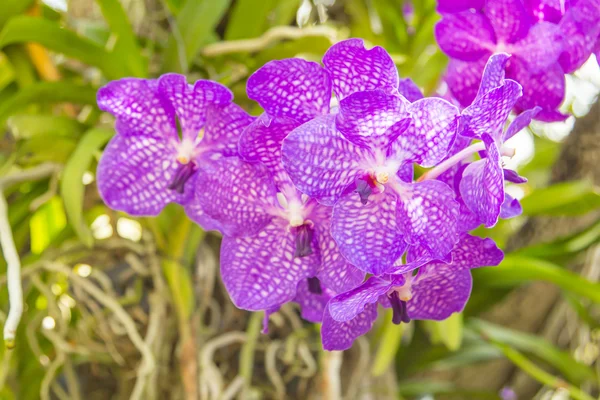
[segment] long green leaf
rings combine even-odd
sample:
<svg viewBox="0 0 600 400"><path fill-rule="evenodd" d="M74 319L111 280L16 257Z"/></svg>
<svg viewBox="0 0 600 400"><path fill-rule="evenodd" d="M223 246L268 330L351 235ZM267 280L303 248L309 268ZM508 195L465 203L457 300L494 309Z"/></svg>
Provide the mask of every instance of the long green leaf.
<svg viewBox="0 0 600 400"><path fill-rule="evenodd" d="M53 103L68 102L86 104L96 104L96 89L90 86L78 84L62 81L56 82L41 82L27 87L21 90L0 104L0 126L3 126L7 119L18 111L29 105L37 103Z"/></svg>
<svg viewBox="0 0 600 400"><path fill-rule="evenodd" d="M535 281L544 281L554 283L562 289L587 298L596 303L600 303L600 284L592 282L576 274L549 262L534 258L515 255L507 255L504 260L498 267L478 269L473 271L473 275L475 279L475 286L480 285L483 287L513 287L526 282Z"/></svg>
<svg viewBox="0 0 600 400"><path fill-rule="evenodd" d="M569 381L577 385L587 381L596 380L597 378L593 369L584 364L578 362L567 352L559 350L550 343L537 336L524 333L501 327L482 320L472 319L468 325L473 328L487 338L503 343L516 349L522 351L532 354L561 372Z"/></svg>
<svg viewBox="0 0 600 400"><path fill-rule="evenodd" d="M0 12L0 28L11 18L27 10L33 2L33 0L2 0L2 4Z"/></svg>
<svg viewBox="0 0 600 400"><path fill-rule="evenodd" d="M252 0L238 0L233 7L225 35L225 40L231 40L256 37L261 35L266 29L266 25L268 20L268 15L273 9L276 3L274 0L263 0L259 2Z"/></svg>
<svg viewBox="0 0 600 400"><path fill-rule="evenodd" d="M148 62L143 56L139 47L135 33L127 16L121 4L118 0L96 0L99 5L112 33L118 37L113 52L113 58L118 58L122 57L126 64L131 75L138 77L146 77L148 74Z"/></svg>
<svg viewBox="0 0 600 400"><path fill-rule="evenodd" d="M581 215L600 207L600 193L596 187L590 181L580 181L564 182L555 184L546 188L535 190L521 201L524 215L549 215L553 216L568 215Z"/></svg>
<svg viewBox="0 0 600 400"><path fill-rule="evenodd" d="M585 250L596 243L600 242L600 221L598 221L579 232L548 243L543 243L517 250L519 255L542 258L549 260L556 260L558 257L571 256Z"/></svg>
<svg viewBox="0 0 600 400"><path fill-rule="evenodd" d="M177 17L175 31L171 37L164 55L163 71L172 71L185 72L191 64L194 58L202 46L206 44L209 37L216 27L230 5L231 0L187 0Z"/></svg>
<svg viewBox="0 0 600 400"><path fill-rule="evenodd" d="M85 126L76 120L72 118L64 116L58 116L47 114L38 114L34 115L30 114L13 115L8 120L8 126L13 136L17 139L21 140L39 136L57 136L78 137L85 130Z"/></svg>
<svg viewBox="0 0 600 400"><path fill-rule="evenodd" d="M51 50L82 61L87 64L98 67L109 78L113 79L128 75L128 71L124 59L114 57L101 46L78 35L73 31L66 29L56 22L37 17L19 16L9 20L0 34L0 48L16 43L33 42L38 43Z"/></svg>
<svg viewBox="0 0 600 400"><path fill-rule="evenodd" d="M374 376L380 376L386 371L395 358L401 343L402 338L405 327L405 324L399 324L397 325L392 322L392 315L391 310L388 310L385 320L386 321L383 330L383 334L381 338L374 362L373 361L372 374Z"/></svg>
<svg viewBox="0 0 600 400"><path fill-rule="evenodd" d="M114 132L111 130L96 128L87 132L82 138L65 166L61 180L60 187L61 194L65 205L65 209L69 222L83 243L90 247L93 243L93 237L90 228L84 221L83 214L84 186L82 180L83 175L89 166L96 152L113 136Z"/></svg>

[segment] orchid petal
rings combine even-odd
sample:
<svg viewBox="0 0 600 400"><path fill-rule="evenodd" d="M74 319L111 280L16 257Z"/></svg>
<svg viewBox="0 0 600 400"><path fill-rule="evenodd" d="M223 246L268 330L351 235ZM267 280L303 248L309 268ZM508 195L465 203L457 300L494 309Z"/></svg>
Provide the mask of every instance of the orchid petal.
<svg viewBox="0 0 600 400"><path fill-rule="evenodd" d="M269 212L276 198L276 192L271 176L266 168L260 164L251 164L243 162L236 157L228 157L202 165L198 172L198 177L196 181L194 201L199 203L197 208L202 210L207 216L221 223L223 234L233 236L250 236L255 234L267 225L273 217ZM193 208L188 208L190 218L201 224L202 222L192 214Z"/></svg>
<svg viewBox="0 0 600 400"><path fill-rule="evenodd" d="M393 280L376 277L370 277L367 281L360 286L344 293L339 294L330 300L329 307L329 311L333 319L340 322L348 321L354 318L362 312L370 304L376 304L380 296L386 294L397 282Z"/></svg>
<svg viewBox="0 0 600 400"><path fill-rule="evenodd" d="M403 253L407 247L402 235L398 230L396 222L396 195L392 190L387 190L382 193L371 195L366 204L362 204L361 198L355 193L348 194L341 198L334 206L331 228L331 233L338 244L339 250L349 262L361 270L372 274L379 275L386 272Z"/></svg>
<svg viewBox="0 0 600 400"><path fill-rule="evenodd" d="M175 121L175 111L170 103L158 93L158 82L154 80L131 78L124 78L109 83L98 90L97 97L97 102L100 109L112 114L121 122L122 134L134 136L149 136L167 139L178 139Z"/></svg>
<svg viewBox="0 0 600 400"><path fill-rule="evenodd" d="M504 182L500 156L498 149L494 143L486 145L487 151L487 158L472 163L465 169L460 185L460 192L463 200L469 208L486 227L491 227L495 225L498 219L501 206L504 200Z"/></svg>
<svg viewBox="0 0 600 400"><path fill-rule="evenodd" d="M249 237L235 238L228 236L224 236L221 247L221 271L223 282L234 304L240 308L253 311L270 309L281 305L291 300L296 296L297 286L299 282L315 275L318 264L318 258L316 254L303 257L294 257L295 247L295 240L293 234L288 232L285 227L280 225L281 221L274 221L257 234Z"/></svg>
<svg viewBox="0 0 600 400"><path fill-rule="evenodd" d="M351 320L344 322L335 321L328 312L324 312L323 323L321 329L321 333L323 348L329 351L340 350L346 350L350 348L356 338L365 334L370 331L377 317L377 304L367 305L364 311Z"/></svg>
<svg viewBox="0 0 600 400"><path fill-rule="evenodd" d="M193 176L185 185L185 191L182 195L168 188L178 167L175 148L171 149L168 142L151 136L122 136L118 134L111 139L105 149L98 166L97 177L99 193L106 204L113 209L126 212L131 215L142 216L157 216L167 203L173 202L184 203L191 198L193 190Z"/></svg>
<svg viewBox="0 0 600 400"><path fill-rule="evenodd" d="M459 203L455 201L455 194L453 190L442 182L434 180L426 180L422 182L415 183L404 189L398 202L397 213L397 221L399 229L405 236L405 240L410 244L420 244L426 246L434 258L442 257L451 251L458 239L457 220L459 213Z"/></svg>
<svg viewBox="0 0 600 400"><path fill-rule="evenodd" d="M258 102L271 117L285 117L292 118L301 123L306 122L316 115L328 114L332 88L331 81L326 71L317 63L295 58L270 61L249 77L247 87L248 97Z"/></svg>
<svg viewBox="0 0 600 400"><path fill-rule="evenodd" d="M460 13L444 15L441 21L436 24L435 29L435 34L436 40L442 51L450 57L464 61L476 61L490 54L490 50L496 43L494 31L488 19L482 13L462 12Z"/></svg>
<svg viewBox="0 0 600 400"><path fill-rule="evenodd" d="M399 79L397 70L393 61L389 55L383 48L376 46L371 49L367 50L362 39L349 39L338 43L329 48L323 58L323 62L332 79L334 91L339 101L356 92L380 89L389 94L397 93Z"/></svg>
<svg viewBox="0 0 600 400"><path fill-rule="evenodd" d="M317 117L292 131L283 142L282 159L285 169L296 186L300 191L316 199L323 204L332 205L355 180L361 171L360 163L368 154L367 150L347 140L335 128L335 115Z"/></svg>

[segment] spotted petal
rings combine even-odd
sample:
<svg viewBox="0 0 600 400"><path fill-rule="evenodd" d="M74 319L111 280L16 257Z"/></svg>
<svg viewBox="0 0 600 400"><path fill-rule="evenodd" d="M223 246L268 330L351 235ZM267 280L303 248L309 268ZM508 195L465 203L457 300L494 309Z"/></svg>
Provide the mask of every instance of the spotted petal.
<svg viewBox="0 0 600 400"><path fill-rule="evenodd" d="M465 169L460 185L460 192L463 200L468 207L486 227L491 227L495 225L498 219L500 212L500 208L504 200L504 182L500 156L498 149L494 143L488 143L486 147L487 151L487 158L472 163Z"/></svg>
<svg viewBox="0 0 600 400"><path fill-rule="evenodd" d="M505 142L511 138L525 128L530 124L532 119L541 111L541 107L534 107L533 109L524 111L513 120L505 132L503 140Z"/></svg>
<svg viewBox="0 0 600 400"><path fill-rule="evenodd" d="M322 283L328 288L337 293L341 293L357 286L364 281L365 273L348 262L342 255L336 242L331 234L331 218L332 208L320 205L314 207L320 210L318 220L314 210L309 218L318 222L315 226L315 233L319 248L319 253L321 260L321 265L317 275Z"/></svg>
<svg viewBox="0 0 600 400"><path fill-rule="evenodd" d="M121 134L133 136L151 136L159 138L177 139L177 132L175 122L175 111L169 101L158 93L158 82L154 80L131 78L125 78L116 81L112 81L98 90L97 101L99 108L114 115L120 122L119 130Z"/></svg>
<svg viewBox="0 0 600 400"><path fill-rule="evenodd" d="M463 11L470 9L474 9L478 10L484 7L485 0L438 0L437 10L442 13L453 13Z"/></svg>
<svg viewBox="0 0 600 400"><path fill-rule="evenodd" d="M336 127L346 138L355 143L371 143L370 138L377 138L385 136L389 128L400 121L405 120L409 117L404 102L400 97L387 94L380 90L353 93L340 102L339 113L336 118ZM401 124L405 130L409 119L405 124Z"/></svg>
<svg viewBox="0 0 600 400"><path fill-rule="evenodd" d="M258 102L271 117L285 117L292 118L301 123L305 122L315 116L328 113L332 87L330 79L326 71L317 63L295 58L270 61L249 77L247 85L248 97Z"/></svg>
<svg viewBox="0 0 600 400"><path fill-rule="evenodd" d="M182 137L194 141L198 136L206 121L206 114L207 108L210 104L221 105L223 106L228 104L233 100L233 95L228 88L216 82L207 80L199 80L193 85L188 84L184 75L170 73L160 77L158 81L158 91L161 97L171 104L177 116L182 133Z"/></svg>
<svg viewBox="0 0 600 400"><path fill-rule="evenodd" d="M417 163L425 167L431 167L439 163L447 154L456 137L458 125L458 109L447 101L439 98L425 98L410 104L408 109L411 114L412 124L391 144L391 153L403 160ZM389 130L394 131L396 124Z"/></svg>
<svg viewBox="0 0 600 400"><path fill-rule="evenodd" d="M456 269L451 266L442 264L431 268L426 266L420 269L419 274L412 287L413 298L407 303L409 318L417 320L425 319L430 320L443 320L449 317L453 313L462 311L468 300L472 287L472 278L469 270L460 269Z"/></svg>
<svg viewBox="0 0 600 400"><path fill-rule="evenodd" d="M559 28L554 24L546 22L541 22L533 26L526 37L514 45L512 51L515 55L525 62L530 72L535 73L541 71L555 63L563 50L563 37Z"/></svg>
<svg viewBox="0 0 600 400"><path fill-rule="evenodd" d="M253 311L270 309L281 305L291 300L296 296L297 286L299 282L315 275L318 264L318 258L316 254L303 257L294 257L295 247L295 239L279 221L275 221L253 236L241 238L224 236L221 247L221 271L223 282L234 304L240 308Z"/></svg>
<svg viewBox="0 0 600 400"><path fill-rule="evenodd" d="M230 157L203 164L199 170L195 188L194 201L199 203L199 207L206 215L222 224L222 233L231 236L250 236L255 234L263 228L271 221L272 217L269 211L276 200L276 191L268 170L261 164L254 164L246 163L235 157ZM201 224L193 214L190 207L188 216Z"/></svg>
<svg viewBox="0 0 600 400"><path fill-rule="evenodd" d="M523 0L495 0L486 2L484 12L492 25L498 41L504 43L514 43L524 38L527 34L532 24L532 22L523 4Z"/></svg>
<svg viewBox="0 0 600 400"><path fill-rule="evenodd" d="M350 193L341 198L334 206L331 228L331 233L338 245L340 251L349 262L361 270L372 274L379 275L386 272L403 253L406 249L406 244L396 224L396 206L397 202L396 195L392 190L387 190L379 194L370 195L366 204L362 204L360 196L356 193Z"/></svg>
<svg viewBox="0 0 600 400"><path fill-rule="evenodd" d="M423 94L420 88L409 78L403 78L405 79L400 79L399 84L398 90L400 94L406 98L409 102L414 102L423 98Z"/></svg>
<svg viewBox="0 0 600 400"><path fill-rule="evenodd" d="M525 0L524 3L527 10L534 19L540 21L546 21L556 23L560 21L563 15L563 11L561 5L565 0Z"/></svg>
<svg viewBox="0 0 600 400"><path fill-rule="evenodd" d="M476 137L480 138L484 135L490 135L495 139L500 139L503 134L503 129L509 114L522 94L522 87L517 82L506 79L502 85L488 92L463 111L461 115L461 135L469 137Z"/></svg>
<svg viewBox="0 0 600 400"><path fill-rule="evenodd" d="M316 118L292 131L284 141L282 151L282 159L285 169L298 189L309 196L314 198L323 204L332 205L355 180L361 170L360 163L367 155L367 150L347 140L335 128L335 115L329 115Z"/></svg>
<svg viewBox="0 0 600 400"><path fill-rule="evenodd" d="M204 136L201 143L202 151L202 157L208 161L223 156L233 156L238 155L238 144L240 136L245 128L253 122L256 118L251 116L247 113L239 106L231 102L228 106L224 106L210 105L207 109L206 123L204 127Z"/></svg>
<svg viewBox="0 0 600 400"><path fill-rule="evenodd" d="M536 120L549 121L553 121L560 120L556 114L556 110L563 101L565 94L565 76L563 70L557 62L545 70L535 74L530 73L525 64L514 57L507 69L507 76L519 82L523 87L523 95L516 104L517 108L521 110L527 110L539 105L542 109L536 116ZM566 115L561 119L566 119Z"/></svg>
<svg viewBox="0 0 600 400"><path fill-rule="evenodd" d="M354 318L362 312L370 304L376 304L380 296L385 294L396 284L403 285L403 281L402 275L393 280L391 279L376 277L372 276L360 286L344 293L339 294L330 300L329 307L329 311L333 319L340 322L348 321Z"/></svg>
<svg viewBox="0 0 600 400"><path fill-rule="evenodd" d="M513 198L509 195L505 193L505 198L500 210L500 218L504 219L508 219L516 217L522 214L522 207L519 201L515 198Z"/></svg>
<svg viewBox="0 0 600 400"><path fill-rule="evenodd" d="M397 214L398 229L404 234L406 242L412 245L419 244L426 247L434 258L443 257L451 251L458 239L457 228L457 220L459 213L459 205L455 200L455 195L453 190L442 182L434 180L428 180L416 183L404 188L398 203Z"/></svg>
<svg viewBox="0 0 600 400"><path fill-rule="evenodd" d="M427 268L435 270L442 265L447 265L454 269L470 269L488 266L496 266L503 260L504 254L497 246L492 239L478 237L467 234L463 234L451 253L451 263L434 262L427 265Z"/></svg>
<svg viewBox="0 0 600 400"><path fill-rule="evenodd" d="M272 171L278 183L289 179L283 168L281 160L281 150L283 139L295 128L300 124L293 119L286 117L281 117L275 118L267 123L261 116L244 130L239 142L239 150L241 158L249 162L260 162Z"/></svg>
<svg viewBox="0 0 600 400"><path fill-rule="evenodd" d="M442 51L450 57L464 61L477 61L483 57L487 58L490 53L489 49L494 47L496 42L493 28L488 19L481 13L462 12L454 14L447 14L435 25L435 34L436 40Z"/></svg>
<svg viewBox="0 0 600 400"><path fill-rule="evenodd" d="M576 4L567 10L559 25L564 38L565 50L560 56L559 62L566 73L572 73L582 65L588 59L594 48L595 43L600 33L600 3L596 0L579 0Z"/></svg>
<svg viewBox="0 0 600 400"><path fill-rule="evenodd" d="M364 311L351 320L344 322L335 321L328 312L324 312L323 323L321 333L323 348L329 351L340 350L346 350L350 348L356 338L365 334L370 331L377 317L377 304L371 304L366 307Z"/></svg>
<svg viewBox="0 0 600 400"><path fill-rule="evenodd" d="M175 150L170 148L168 142L154 137L123 136L116 134L108 144L98 165L97 178L98 189L103 200L111 208L138 216L153 216L158 214L167 203L174 202L183 203L190 199L193 188L193 177L186 183L184 194L168 189L177 167Z"/></svg>
<svg viewBox="0 0 600 400"><path fill-rule="evenodd" d="M338 100L342 100L351 94L356 92L380 89L387 93L392 94L397 92L399 80L398 73L394 63L390 56L383 48L376 46L368 50L365 47L362 39L349 39L338 43L329 48L323 58L323 63L330 75L333 83L333 88Z"/></svg>
<svg viewBox="0 0 600 400"><path fill-rule="evenodd" d="M498 53L492 55L486 63L485 67L477 95L477 98L480 98L490 91L502 85L505 78L505 68L510 56L505 53Z"/></svg>
<svg viewBox="0 0 600 400"><path fill-rule="evenodd" d="M455 59L451 59L448 65L445 77L445 80L454 98L464 107L470 105L476 97L486 62L486 58L481 58L480 60L472 62L462 61Z"/></svg>
<svg viewBox="0 0 600 400"><path fill-rule="evenodd" d="M323 315L328 303L331 298L331 292L325 288L322 287L322 293L312 293L309 288L308 281L309 280L305 279L298 283L296 296L294 300L296 302L300 305L302 318L313 323L321 323L323 320Z"/></svg>

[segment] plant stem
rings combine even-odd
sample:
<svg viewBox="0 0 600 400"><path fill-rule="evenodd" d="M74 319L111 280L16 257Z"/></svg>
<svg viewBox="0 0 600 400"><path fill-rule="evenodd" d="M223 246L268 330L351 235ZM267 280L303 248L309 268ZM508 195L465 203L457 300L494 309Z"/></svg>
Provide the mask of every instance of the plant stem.
<svg viewBox="0 0 600 400"><path fill-rule="evenodd" d="M255 312L250 316L247 332L247 339L241 350L239 370L241 375L244 379L245 390L250 389L253 370L255 348L261 328L262 320L262 313Z"/></svg>

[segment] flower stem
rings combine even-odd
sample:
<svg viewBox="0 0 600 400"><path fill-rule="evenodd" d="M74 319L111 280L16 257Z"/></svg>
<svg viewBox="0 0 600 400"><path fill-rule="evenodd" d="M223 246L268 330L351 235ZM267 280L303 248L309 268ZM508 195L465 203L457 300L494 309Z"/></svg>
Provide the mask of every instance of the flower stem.
<svg viewBox="0 0 600 400"><path fill-rule="evenodd" d="M455 165L477 152L485 150L485 144L482 142L477 142L464 149L450 157L422 175L417 181L419 182L436 178ZM500 151L503 156L513 157L515 154L515 149L506 147L502 147Z"/></svg>
<svg viewBox="0 0 600 400"><path fill-rule="evenodd" d="M244 380L245 391L249 389L251 385L252 374L254 362L254 356L256 344L257 343L260 332L262 320L262 313L254 312L250 317L247 330L247 339L241 350L239 371Z"/></svg>

